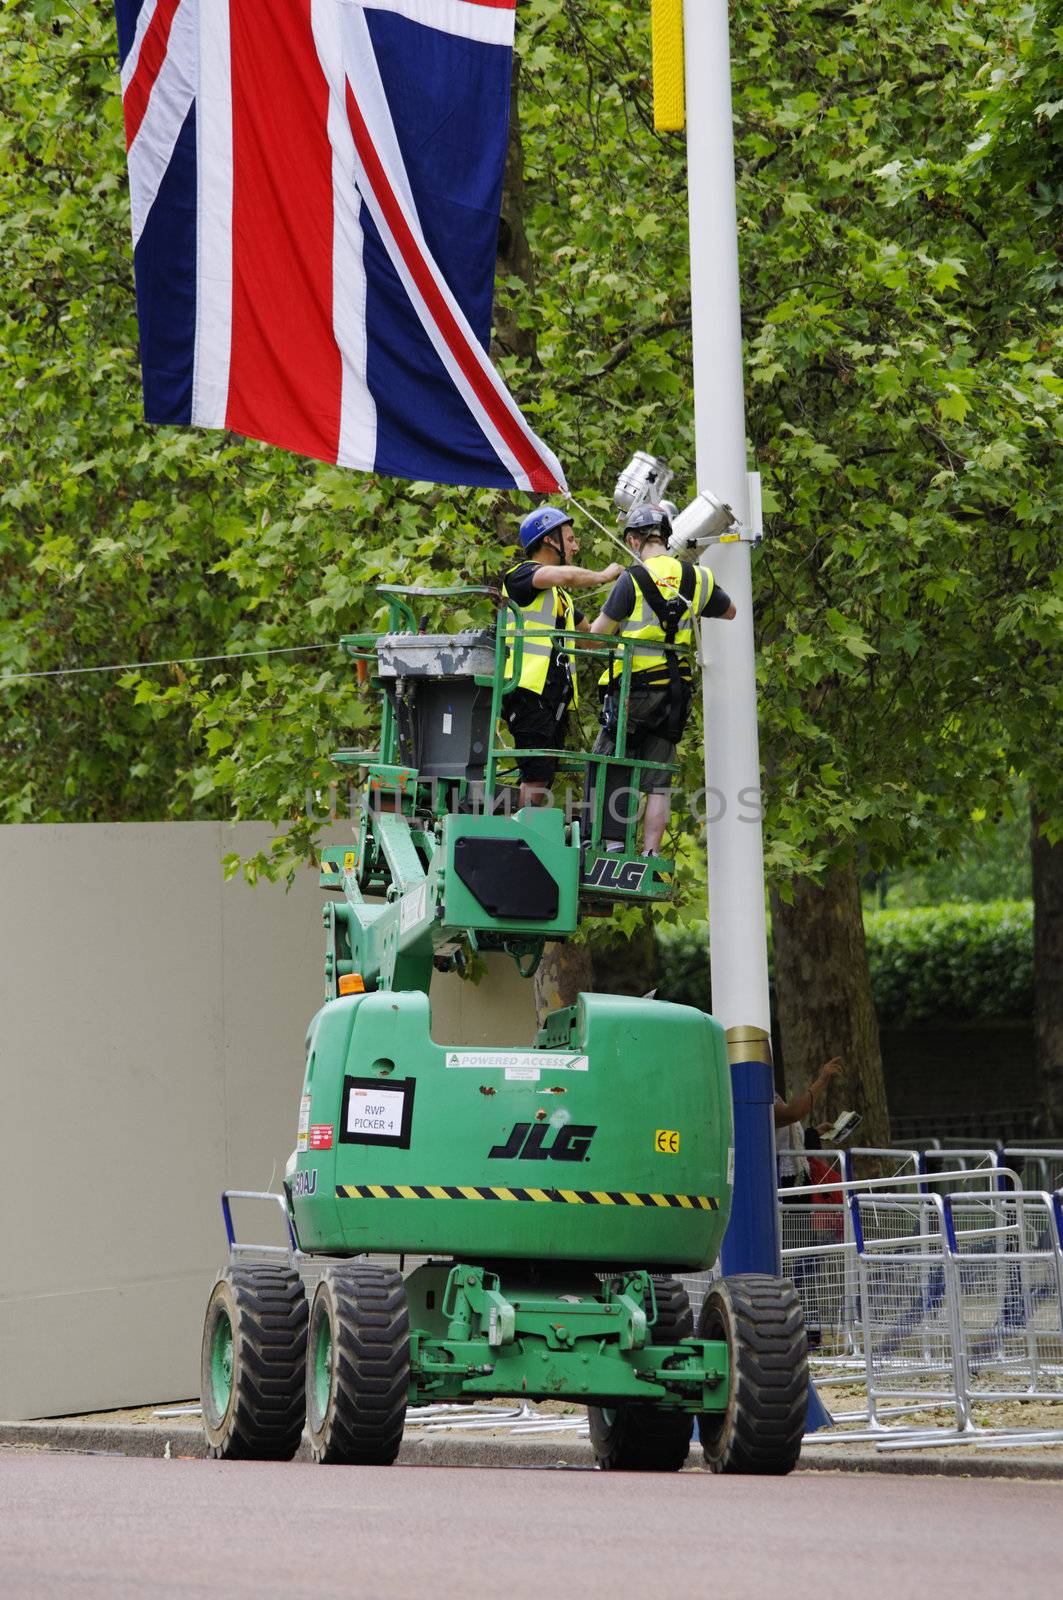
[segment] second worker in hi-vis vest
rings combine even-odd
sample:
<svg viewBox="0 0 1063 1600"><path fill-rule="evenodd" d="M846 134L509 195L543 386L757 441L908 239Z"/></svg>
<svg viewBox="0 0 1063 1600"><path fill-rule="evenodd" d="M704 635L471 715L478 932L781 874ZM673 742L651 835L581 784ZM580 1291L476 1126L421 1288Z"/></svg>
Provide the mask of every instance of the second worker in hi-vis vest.
<svg viewBox="0 0 1063 1600"><path fill-rule="evenodd" d="M565 748L569 707L577 702L576 677L564 639L557 639L558 631L590 631L582 612L575 608L568 590L596 587L614 580L624 572L617 562L598 572L572 564L578 548L570 514L555 507L543 506L523 518L518 538L525 557L503 575L502 586L507 597L521 610L522 644L519 684L503 700L503 713L517 748L555 750ZM517 757L520 774L519 805L538 805L547 794L557 769L556 755ZM506 675L512 672L515 627L510 627Z"/></svg>
<svg viewBox="0 0 1063 1600"><path fill-rule="evenodd" d="M735 618L735 606L707 567L682 562L667 550L672 525L664 507L648 504L631 513L625 525L625 543L639 560L617 580L591 630L596 635L619 635L637 643L632 651L631 684L628 711L626 756L661 764L641 769L641 784L632 785L632 769L610 767L606 787L602 833L608 850L623 849L631 801L636 799L639 786L647 796L643 845L645 855L658 855L670 814L671 775L665 768L676 761L676 747L686 725L693 696L691 650L695 638L694 617ZM617 702L623 652L615 651L599 682L603 696L601 727L594 753L613 754L616 744Z"/></svg>

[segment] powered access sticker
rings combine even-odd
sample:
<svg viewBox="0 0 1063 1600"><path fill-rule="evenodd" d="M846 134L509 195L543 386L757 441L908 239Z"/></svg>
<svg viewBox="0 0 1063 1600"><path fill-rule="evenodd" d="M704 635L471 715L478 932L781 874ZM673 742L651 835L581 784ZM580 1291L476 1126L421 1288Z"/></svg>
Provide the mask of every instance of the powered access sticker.
<svg viewBox="0 0 1063 1600"><path fill-rule="evenodd" d="M538 1081L541 1071L587 1071L589 1066L588 1055L569 1052L553 1052L542 1050L512 1051L447 1050L444 1065L452 1069L468 1069L481 1071L502 1070L508 1080Z"/></svg>

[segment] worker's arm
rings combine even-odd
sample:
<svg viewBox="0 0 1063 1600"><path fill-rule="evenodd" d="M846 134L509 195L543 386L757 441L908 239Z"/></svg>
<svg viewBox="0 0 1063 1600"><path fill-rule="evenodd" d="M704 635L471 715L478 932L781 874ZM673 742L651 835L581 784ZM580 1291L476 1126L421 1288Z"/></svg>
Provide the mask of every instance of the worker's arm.
<svg viewBox="0 0 1063 1600"><path fill-rule="evenodd" d="M719 585L715 584L706 602L702 608L701 616L721 620L733 620L737 614L735 605L728 594Z"/></svg>
<svg viewBox="0 0 1063 1600"><path fill-rule="evenodd" d="M602 611L592 624L591 630L592 634L609 636L616 633L634 610L636 595L634 581L629 571L622 570L604 603Z"/></svg>
<svg viewBox="0 0 1063 1600"><path fill-rule="evenodd" d="M575 631L589 639L591 632L591 627L589 621L582 611L575 611Z"/></svg>
<svg viewBox="0 0 1063 1600"><path fill-rule="evenodd" d="M565 565L537 565L531 577L532 586L540 590L557 586L579 589L595 587L615 581L624 569L617 563L613 563L608 567L600 571Z"/></svg>
<svg viewBox="0 0 1063 1600"><path fill-rule="evenodd" d="M590 633L597 635L610 635L615 633L620 625L618 621L609 617L603 610L590 626Z"/></svg>
<svg viewBox="0 0 1063 1600"><path fill-rule="evenodd" d="M584 617L577 622L577 631L582 635L586 636L587 642L585 649L609 650L603 639L600 643L593 635L602 630L596 630Z"/></svg>

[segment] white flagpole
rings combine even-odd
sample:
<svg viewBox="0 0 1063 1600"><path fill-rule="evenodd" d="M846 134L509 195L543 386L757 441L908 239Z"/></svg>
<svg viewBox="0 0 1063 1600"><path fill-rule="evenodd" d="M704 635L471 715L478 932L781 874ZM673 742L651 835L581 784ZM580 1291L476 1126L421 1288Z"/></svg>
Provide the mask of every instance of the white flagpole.
<svg viewBox="0 0 1063 1600"><path fill-rule="evenodd" d="M724 1271L778 1271L779 1232L776 1199L765 901L753 624L750 545L737 543L714 546L705 558L738 610L733 622L709 621L702 627L711 966L713 1013L726 1029L734 1092L736 1133L734 1210L723 1252ZM729 41L727 0L684 0L684 28L697 485L729 503L741 523L749 519Z"/></svg>

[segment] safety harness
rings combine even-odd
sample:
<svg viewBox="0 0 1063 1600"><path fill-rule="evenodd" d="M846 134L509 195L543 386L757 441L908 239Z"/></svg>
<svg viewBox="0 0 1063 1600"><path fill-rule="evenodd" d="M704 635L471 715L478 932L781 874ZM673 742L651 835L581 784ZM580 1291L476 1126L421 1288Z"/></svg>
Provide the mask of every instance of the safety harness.
<svg viewBox="0 0 1063 1600"><path fill-rule="evenodd" d="M692 564L682 562L677 596L666 600L647 568L642 562L636 562L628 570L646 604L656 617L664 636L664 654L667 665L668 711L666 727L663 731L670 742L676 743L684 730L693 696L693 686L680 671L675 641L679 628L689 615L697 586L697 572ZM602 721L606 728L615 727L617 715L615 696L607 695L603 707Z"/></svg>

